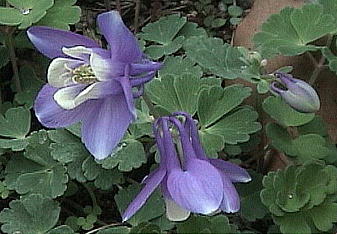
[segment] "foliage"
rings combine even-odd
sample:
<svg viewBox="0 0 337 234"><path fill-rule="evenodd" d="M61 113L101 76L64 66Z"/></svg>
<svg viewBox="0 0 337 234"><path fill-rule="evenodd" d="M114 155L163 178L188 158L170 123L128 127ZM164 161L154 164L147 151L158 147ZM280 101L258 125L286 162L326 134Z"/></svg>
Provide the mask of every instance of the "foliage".
<svg viewBox="0 0 337 234"><path fill-rule="evenodd" d="M332 223L337 221L337 206L335 194L337 190L336 181L337 171L336 167L319 163L312 163L297 167L292 165L285 170L276 172L271 172L263 180L264 189L262 190L261 195L262 202L266 205L271 213L276 224L280 225L280 228L283 233L307 233L319 231L327 231L333 227Z"/></svg>
<svg viewBox="0 0 337 234"><path fill-rule="evenodd" d="M308 83L314 84L323 68L337 73L337 46L335 38L337 31L337 4L335 0L321 0L311 1L298 8L287 7L269 17L254 38L255 48L251 50L229 44L229 39L222 31L233 30L246 13L239 1L227 0L218 1L204 0L182 2L176 0L163 3L162 17L148 23L146 10L151 4L140 2L140 30L138 34L144 52L149 58L161 61L163 65L152 81L145 85L145 97L135 101L137 118L129 127L127 133L108 158L98 161L89 153L81 139L81 123L66 128L48 129L40 125L34 113L34 101L39 91L46 82L49 60L37 53L26 36L26 29L33 25L47 26L89 34L95 39L101 38L89 19L95 14L102 11L102 1L50 0L33 1L29 0L0 0L0 123L0 197L3 209L0 213L0 224L2 233L47 234L95 232L99 234L124 233L268 233L306 233L331 233L337 231L337 168L337 151L335 143L329 137L329 125L316 113L304 113L296 111L280 97L270 91L270 84L277 81L274 71L291 73L292 67L281 67L268 74L265 68L267 59L280 55L293 56L308 54L313 60L321 56L317 62L313 62L315 70ZM120 223L120 215L144 186L145 176L155 169L160 159L151 125L157 118L177 111L189 112L196 122L201 143L208 157L229 160L247 169L253 181L247 183L235 184L241 199L240 211L234 214L216 213L205 216L191 214L185 221L173 222L166 217L166 205L159 189L153 193L143 207L126 223ZM128 1L122 1L122 16L129 26L133 23L133 10L129 11ZM178 7L180 14L171 14L171 7ZM269 160L276 167L277 171L270 171ZM153 18L158 14L151 11Z"/></svg>

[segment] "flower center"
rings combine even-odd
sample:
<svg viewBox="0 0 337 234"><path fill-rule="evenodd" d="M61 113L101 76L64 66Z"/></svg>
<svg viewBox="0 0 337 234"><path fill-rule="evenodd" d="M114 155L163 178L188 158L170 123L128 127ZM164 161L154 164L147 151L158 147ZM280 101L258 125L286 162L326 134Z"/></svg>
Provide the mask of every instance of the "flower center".
<svg viewBox="0 0 337 234"><path fill-rule="evenodd" d="M72 70L72 78L74 82L82 84L92 84L96 82L98 82L98 80L95 75L90 65L82 65Z"/></svg>

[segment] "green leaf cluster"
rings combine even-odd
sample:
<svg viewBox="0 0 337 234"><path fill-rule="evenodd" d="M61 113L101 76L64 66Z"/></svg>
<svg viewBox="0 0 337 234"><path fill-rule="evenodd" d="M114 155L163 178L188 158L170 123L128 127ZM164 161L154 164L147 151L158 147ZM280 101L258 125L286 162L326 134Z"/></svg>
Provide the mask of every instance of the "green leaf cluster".
<svg viewBox="0 0 337 234"><path fill-rule="evenodd" d="M109 170L102 168L102 166L92 158L92 157L81 142L79 138L73 135L66 130L61 129L59 130L53 130L48 132L49 138L53 141L50 145L50 153L54 160L56 160L66 166L69 177L78 181L82 183L89 181L94 181L95 187L105 190L111 189L112 185L122 182L123 177L121 173L116 169Z"/></svg>
<svg viewBox="0 0 337 234"><path fill-rule="evenodd" d="M306 4L301 8L296 9L289 7L282 9L280 13L271 15L262 26L262 31L256 34L253 39L255 44L262 53L264 57L271 57L280 54L288 56L298 55L310 51L316 51L319 47L310 43L328 34L336 32L336 10L337 8L334 0L323 0L316 4Z"/></svg>
<svg viewBox="0 0 337 234"><path fill-rule="evenodd" d="M269 210L272 214L274 222L280 226L281 233L316 233L319 231L327 232L333 227L333 223L337 222L337 205L336 201L337 183L337 168L331 165L326 166L322 163L316 162L314 163L305 164L302 166L289 166L286 170L274 172L270 172L263 180L263 184L264 188L261 192L261 199L263 203Z"/></svg>
<svg viewBox="0 0 337 234"><path fill-rule="evenodd" d="M207 71L213 75L228 79L243 78L250 80L253 77L258 77L257 71L250 69L254 66L244 59L247 53L243 48L235 47L223 42L220 38L207 37L201 36L196 36L190 38L185 41L184 45L184 49L186 52L187 57L199 65Z"/></svg>
<svg viewBox="0 0 337 234"><path fill-rule="evenodd" d="M262 126L257 122L258 114L249 107L240 107L243 101L251 95L251 89L242 85L233 85L223 88L219 79L212 77L202 78L202 72L199 66L194 62L188 58L176 57L168 57L165 61L164 68L159 72L159 77L154 79L147 87L147 92L152 101L156 104L156 109L163 115L178 111L184 111L198 116L200 129L199 133L204 147L209 156L216 157L218 151L222 150L226 144L235 145L249 141L250 135L260 130Z"/></svg>
<svg viewBox="0 0 337 234"><path fill-rule="evenodd" d="M37 1L31 0L7 0L11 7L0 7L0 24L11 26L18 26L19 29L25 29L33 24L37 23L41 25L45 25L58 28L65 29L69 29L69 24L75 24L80 20L81 10L78 6L74 6L77 0L41 0Z"/></svg>
<svg viewBox="0 0 337 234"><path fill-rule="evenodd" d="M76 0L54 0L55 2L53 6L48 10L46 15L40 20L38 24L66 30L70 29L69 25L77 23L80 21L81 13L81 9L79 6L73 5L78 1Z"/></svg>
<svg viewBox="0 0 337 234"><path fill-rule="evenodd" d="M242 184L240 183L236 185L237 188L241 199L241 203L240 212L243 217L249 221L256 221L257 219L261 219L265 217L268 213L268 210L261 201L260 197L260 193L263 187L262 184L263 175L259 174L252 170L248 170L249 173L252 178L251 182L247 184Z"/></svg>
<svg viewBox="0 0 337 234"><path fill-rule="evenodd" d="M161 194L157 189L150 197L145 204L128 222L129 223L135 226L148 221L154 220L164 215L165 211L165 206L164 201L161 196ZM142 187L138 184L133 184L128 187L119 191L115 196L115 200L119 211L122 213L126 210L127 207L140 191Z"/></svg>
<svg viewBox="0 0 337 234"><path fill-rule="evenodd" d="M177 224L177 232L180 233L221 233L228 234L239 233L236 226L229 223L229 221L227 217L223 215L219 215L211 217L199 216L192 215L187 221Z"/></svg>
<svg viewBox="0 0 337 234"><path fill-rule="evenodd" d="M14 26L18 25L19 29L24 29L30 26L34 23L36 23L43 18L46 14L48 9L52 7L55 1L51 0L43 0L39 1L29 0L6 0L12 7L0 7L0 23L5 25Z"/></svg>
<svg viewBox="0 0 337 234"><path fill-rule="evenodd" d="M312 161L314 160L323 159L328 162L335 162L337 157L337 151L335 146L328 140L327 133L324 129L324 124L321 119L315 118L310 122L297 128L292 130L297 131L297 136L295 137L288 131L292 129L285 128L275 123L269 123L266 128L267 136L272 140L271 144L277 149L285 153L287 156L294 157L297 161L302 162Z"/></svg>
<svg viewBox="0 0 337 234"><path fill-rule="evenodd" d="M5 233L10 233L8 234L17 233L33 234L42 233L57 233L55 229L51 230L56 224L59 218L60 210L61 210L58 203L48 198L44 198L41 194L31 194L31 195L24 197L19 200L10 201L9 206L11 208L6 208L1 211L0 216L0 222L4 224L1 226L1 230Z"/></svg>
<svg viewBox="0 0 337 234"><path fill-rule="evenodd" d="M195 35L206 35L206 32L202 29L197 27L197 25L193 23L187 21L186 17L181 17L178 15L171 15L169 16L160 18L159 20L153 23L148 24L144 27L139 35L141 39L146 41L148 45L146 47L145 51L151 58L156 59L163 57L164 55L168 55L172 54L176 52L181 48L184 41L188 38Z"/></svg>

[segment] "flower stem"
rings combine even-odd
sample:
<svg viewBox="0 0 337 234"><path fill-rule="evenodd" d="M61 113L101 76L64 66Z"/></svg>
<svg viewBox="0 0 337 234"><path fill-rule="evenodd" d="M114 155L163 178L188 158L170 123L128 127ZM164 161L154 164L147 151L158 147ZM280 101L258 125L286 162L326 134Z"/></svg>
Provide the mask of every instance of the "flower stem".
<svg viewBox="0 0 337 234"><path fill-rule="evenodd" d="M315 65L315 69L312 74L309 80L309 84L312 85L315 83L318 77L318 76L324 67L325 67L324 64L326 60L325 56L323 54L321 57L318 63L310 53L309 51L308 55L311 60L314 64ZM327 47L329 48L331 45L333 39L333 35L329 34L327 39L326 46Z"/></svg>
<svg viewBox="0 0 337 234"><path fill-rule="evenodd" d="M116 9L120 12L118 13L122 14L121 9L121 4L120 0L116 0Z"/></svg>
<svg viewBox="0 0 337 234"><path fill-rule="evenodd" d="M96 207L98 207L98 205L96 197L94 193L90 187L90 186L84 183L83 184L84 188L87 190L91 198L93 204L93 208Z"/></svg>
<svg viewBox="0 0 337 234"><path fill-rule="evenodd" d="M134 25L134 32L137 33L139 29L139 21L140 5L140 0L135 0L135 10Z"/></svg>
<svg viewBox="0 0 337 234"><path fill-rule="evenodd" d="M22 90L20 82L18 66L17 61L13 39L13 33L15 32L15 28L14 28L8 32L6 36L6 44L9 50L9 53L12 66L13 74L13 78L16 89L17 92L21 92Z"/></svg>
<svg viewBox="0 0 337 234"><path fill-rule="evenodd" d="M92 234L97 232L101 230L103 230L110 227L123 226L123 224L121 223L113 223L111 224L110 224L97 228L85 233L86 234Z"/></svg>
<svg viewBox="0 0 337 234"><path fill-rule="evenodd" d="M155 108L155 107L146 93L144 92L142 96L143 99L145 103L148 107L150 111L150 112L155 118L159 118L160 116L158 112Z"/></svg>
<svg viewBox="0 0 337 234"><path fill-rule="evenodd" d="M110 0L104 0L105 8L109 11L111 11L112 10L110 2Z"/></svg>

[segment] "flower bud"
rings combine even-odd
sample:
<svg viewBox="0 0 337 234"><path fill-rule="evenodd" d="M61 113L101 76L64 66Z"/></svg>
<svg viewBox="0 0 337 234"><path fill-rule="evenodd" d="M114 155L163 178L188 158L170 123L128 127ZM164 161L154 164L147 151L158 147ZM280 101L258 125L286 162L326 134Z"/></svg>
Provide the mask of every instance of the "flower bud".
<svg viewBox="0 0 337 234"><path fill-rule="evenodd" d="M305 113L311 113L319 110L320 106L320 102L319 97L316 91L307 83L301 80L294 78L289 74L279 72L274 74L277 78L278 82L272 82L270 88L273 93L280 95L285 102L297 111Z"/></svg>

